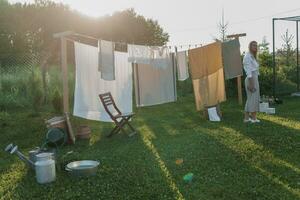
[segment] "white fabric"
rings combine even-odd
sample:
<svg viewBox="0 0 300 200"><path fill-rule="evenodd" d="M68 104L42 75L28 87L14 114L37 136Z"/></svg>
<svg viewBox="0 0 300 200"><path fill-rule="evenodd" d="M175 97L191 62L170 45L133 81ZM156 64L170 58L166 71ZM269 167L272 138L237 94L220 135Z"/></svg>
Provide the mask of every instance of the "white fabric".
<svg viewBox="0 0 300 200"><path fill-rule="evenodd" d="M269 108L266 110L266 114L275 114L276 113L276 109L274 108Z"/></svg>
<svg viewBox="0 0 300 200"><path fill-rule="evenodd" d="M99 48L75 42L75 52L76 76L74 102L74 108L73 115L87 119L100 121L111 122L109 115L105 111L99 98L99 94L107 92L111 92L118 108L124 113L128 113L132 112L132 67L128 60L128 53L115 52L115 76L116 80L112 81L106 81L101 78L101 74L98 70L98 49Z"/></svg>
<svg viewBox="0 0 300 200"><path fill-rule="evenodd" d="M147 64L151 64L151 60L152 56L151 49L149 46L137 45L128 45L128 52L129 58L128 56L128 61L134 63Z"/></svg>
<svg viewBox="0 0 300 200"><path fill-rule="evenodd" d="M114 55L114 43L109 41L100 40L98 41L99 55L99 61L98 66L99 64L99 70L101 73L101 78L105 80L115 80L115 76Z"/></svg>
<svg viewBox="0 0 300 200"><path fill-rule="evenodd" d="M175 73L173 65L171 64L164 68L158 68L150 65L140 64L135 64L135 71L134 76L135 74L136 103L138 107L149 106L167 103L176 101L176 84Z"/></svg>
<svg viewBox="0 0 300 200"><path fill-rule="evenodd" d="M177 53L177 67L178 79L179 81L183 81L189 78L188 68L187 59L186 51L182 51Z"/></svg>
<svg viewBox="0 0 300 200"><path fill-rule="evenodd" d="M129 56L128 61L133 63L151 65L158 68L167 68L170 63L170 55L169 48L164 46L164 47L153 46L133 45L128 45L128 52Z"/></svg>
<svg viewBox="0 0 300 200"><path fill-rule="evenodd" d="M208 112L209 118L210 121L217 122L221 121L221 120L217 112L217 111L216 107L211 107L213 108L208 108Z"/></svg>
<svg viewBox="0 0 300 200"><path fill-rule="evenodd" d="M160 68L168 68L168 67L171 63L170 64L171 60L169 48L165 46L163 47L156 47L152 46L151 49L152 56L151 65Z"/></svg>
<svg viewBox="0 0 300 200"><path fill-rule="evenodd" d="M243 62L243 66L245 71L248 78L250 78L254 76L259 75L259 65L255 58L254 57L249 51L244 57Z"/></svg>
<svg viewBox="0 0 300 200"><path fill-rule="evenodd" d="M266 112L269 107L269 103L267 102L262 102L264 103L260 103L259 107L259 111L262 112Z"/></svg>

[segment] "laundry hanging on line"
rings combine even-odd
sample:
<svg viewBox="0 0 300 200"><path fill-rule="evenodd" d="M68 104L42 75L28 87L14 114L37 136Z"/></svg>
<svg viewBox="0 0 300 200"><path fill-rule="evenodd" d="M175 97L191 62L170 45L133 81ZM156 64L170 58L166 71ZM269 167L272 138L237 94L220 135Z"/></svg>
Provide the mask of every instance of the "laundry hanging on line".
<svg viewBox="0 0 300 200"><path fill-rule="evenodd" d="M209 76L198 79L192 80L194 93L195 96L196 108L198 111L202 110L207 107L215 106L220 103L225 101L226 100L226 96L224 80L224 73L223 69L221 69L217 71L217 72L210 75Z"/></svg>
<svg viewBox="0 0 300 200"><path fill-rule="evenodd" d="M189 50L189 58L192 80L193 78L193 84L196 106L197 110L201 110L207 107L214 106L226 100L224 73L222 58L222 45L220 42L216 42L196 49Z"/></svg>
<svg viewBox="0 0 300 200"><path fill-rule="evenodd" d="M176 88L176 82L175 67L172 57L169 61L168 65L162 68L146 64L134 64L134 72L135 94L137 107L149 106L167 103L176 101L177 97Z"/></svg>
<svg viewBox="0 0 300 200"><path fill-rule="evenodd" d="M177 71L178 79L179 81L183 81L189 78L188 66L188 62L187 53L186 51L182 51L177 53Z"/></svg>
<svg viewBox="0 0 300 200"><path fill-rule="evenodd" d="M100 40L98 42L99 60L98 64L99 66L99 70L101 73L101 78L105 80L110 81L115 80L115 63L114 52L115 48L114 43L110 41Z"/></svg>
<svg viewBox="0 0 300 200"><path fill-rule="evenodd" d="M134 45L128 45L128 52L129 56L128 61L133 63L140 64L151 65L160 68L167 68L169 63L170 57L170 55L169 48L165 46L162 47L154 46Z"/></svg>
<svg viewBox="0 0 300 200"><path fill-rule="evenodd" d="M114 51L115 81L106 81L101 78L101 72L98 71L98 48L80 43L75 42L75 53L76 75L75 83L74 106L73 115L87 119L107 122L111 122L111 119L105 110L101 103L98 95L103 93L110 92L121 111L125 113L129 113L132 112L132 68L131 63L128 62L128 54L126 53Z"/></svg>
<svg viewBox="0 0 300 200"><path fill-rule="evenodd" d="M222 51L225 76L225 78L226 80L235 78L243 75L243 70L240 48L240 44L238 39L234 39L223 43L222 46Z"/></svg>

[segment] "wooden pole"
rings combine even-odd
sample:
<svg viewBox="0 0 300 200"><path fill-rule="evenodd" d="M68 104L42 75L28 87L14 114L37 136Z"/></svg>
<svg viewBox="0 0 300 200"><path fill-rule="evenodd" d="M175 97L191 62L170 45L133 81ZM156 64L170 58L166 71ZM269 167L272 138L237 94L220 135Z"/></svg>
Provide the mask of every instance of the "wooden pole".
<svg viewBox="0 0 300 200"><path fill-rule="evenodd" d="M243 103L242 87L242 77L240 76L238 76L237 79L238 94L238 99L239 105L242 105Z"/></svg>
<svg viewBox="0 0 300 200"><path fill-rule="evenodd" d="M237 79L237 83L238 97L238 101L239 105L242 105L243 103L242 88L242 76L238 76ZM227 38L234 38L238 40L239 40L240 37L242 37L246 36L246 33L244 33L240 34L228 35Z"/></svg>
<svg viewBox="0 0 300 200"><path fill-rule="evenodd" d="M69 95L68 78L68 74L67 57L67 40L63 37L61 37L61 63L62 71L63 89L63 105L64 113L69 113Z"/></svg>

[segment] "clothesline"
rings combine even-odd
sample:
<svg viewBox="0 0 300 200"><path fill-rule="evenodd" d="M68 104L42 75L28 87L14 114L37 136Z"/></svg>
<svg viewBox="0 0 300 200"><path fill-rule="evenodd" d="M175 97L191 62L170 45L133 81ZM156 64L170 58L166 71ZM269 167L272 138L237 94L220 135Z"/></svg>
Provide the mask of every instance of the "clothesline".
<svg viewBox="0 0 300 200"><path fill-rule="evenodd" d="M114 55L113 64L108 65L113 67L113 72L116 77L111 80L106 80L101 76L105 72L102 68L108 59L106 53L109 48L97 44L102 43L101 39L72 32L62 32L54 35L55 38L61 38L62 61L62 65L64 81L64 110L68 113L68 97L67 72L67 54L66 41L70 40L75 43L75 50L76 72L82 70L82 73L75 73L78 75L75 88L79 89L74 96L80 99L84 96L88 97L86 100L78 102L79 107L74 107L74 113L78 112L82 117L95 118L100 119L98 96L99 93L103 93L102 88L106 92L111 90L116 92L118 99L124 102L123 94L131 94L132 86L128 87L130 89L124 89L124 82L117 84L121 81L129 82L134 74L135 88L139 88L139 100L137 106L144 106L153 105L176 101L176 82L175 67L177 67L178 75L178 80L186 80L189 76L189 68L192 76L196 105L198 109L202 106L211 106L226 100L224 82L227 67L230 73L238 71L232 68L233 64L225 61L228 59L236 64L240 74L242 68L240 63L235 63L236 60L241 62L240 57L238 40L236 40L238 45L228 46L229 50L224 50L225 46L220 46L220 42L216 42L202 47L202 44L193 44L196 48L198 45L202 48L189 49L189 56L186 51L180 51L176 54L172 53L168 54L168 46L158 47L131 45L125 46L128 51L116 51L116 49L110 48L110 52ZM140 61L134 63L145 64L144 68L135 64L134 72L123 73L123 78L118 77L117 69L132 70L132 62L129 61L133 58ZM163 62L161 51L166 53L166 59L170 61L165 63L164 67L158 67L155 65ZM206 73L198 78L197 73L207 72L209 68L214 70L210 73ZM89 91L95 92L94 99L87 93L85 88L89 88ZM193 48L192 44L179 45L179 47L187 46ZM79 87L83 82L86 83L86 87ZM127 101L132 103L132 96L130 96ZM153 80L153 76L159 79L160 80ZM138 86L135 80L140 80ZM114 43L115 42L103 41L104 42ZM94 43L93 45L87 43Z"/></svg>
<svg viewBox="0 0 300 200"><path fill-rule="evenodd" d="M193 47L195 48L203 46L203 44L199 43L195 43L197 44L188 44L172 45L164 45L166 46L170 48L170 49L174 48L177 49L175 48L183 49L185 47L189 47L189 49ZM92 40L96 42L96 41L101 40L101 38L97 38L90 36L78 33L73 33L69 36L77 36ZM112 41L115 43L121 45L130 45L129 43L118 41ZM73 42L77 41L76 39L72 38L66 37L66 39ZM134 42L133 45L135 45ZM147 46L146 44L145 46Z"/></svg>

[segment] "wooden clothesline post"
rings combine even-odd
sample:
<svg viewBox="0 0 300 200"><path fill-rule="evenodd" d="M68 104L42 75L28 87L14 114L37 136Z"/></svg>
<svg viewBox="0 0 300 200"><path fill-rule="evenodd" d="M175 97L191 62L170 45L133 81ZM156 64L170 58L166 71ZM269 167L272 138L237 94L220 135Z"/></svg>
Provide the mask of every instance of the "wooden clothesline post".
<svg viewBox="0 0 300 200"><path fill-rule="evenodd" d="M64 115L66 119L68 136L69 136L69 141L71 144L75 144L75 137L74 133L69 116L69 93L68 78L68 74L67 55L67 36L69 36L73 34L73 32L71 31L67 31L65 32L57 33L52 36L55 38L56 38L60 39L61 45L61 65L62 71L63 91L63 105Z"/></svg>
<svg viewBox="0 0 300 200"><path fill-rule="evenodd" d="M52 36L55 38L59 38L61 43L61 64L62 72L63 90L63 107L64 113L69 113L69 93L68 78L68 74L67 55L67 40L66 36L72 35L74 33L71 31L67 31L65 32L57 33Z"/></svg>
<svg viewBox="0 0 300 200"><path fill-rule="evenodd" d="M67 42L65 38L63 37L61 37L61 64L62 68L63 86L63 104L64 112L70 113L69 112L69 95L68 78L68 74L67 57Z"/></svg>
<svg viewBox="0 0 300 200"><path fill-rule="evenodd" d="M242 105L243 103L242 88L242 76L238 76L237 79L237 83L238 95L238 99L239 105ZM227 38L234 38L238 40L239 40L240 37L245 37L246 35L246 33L244 33L240 34L228 35Z"/></svg>

